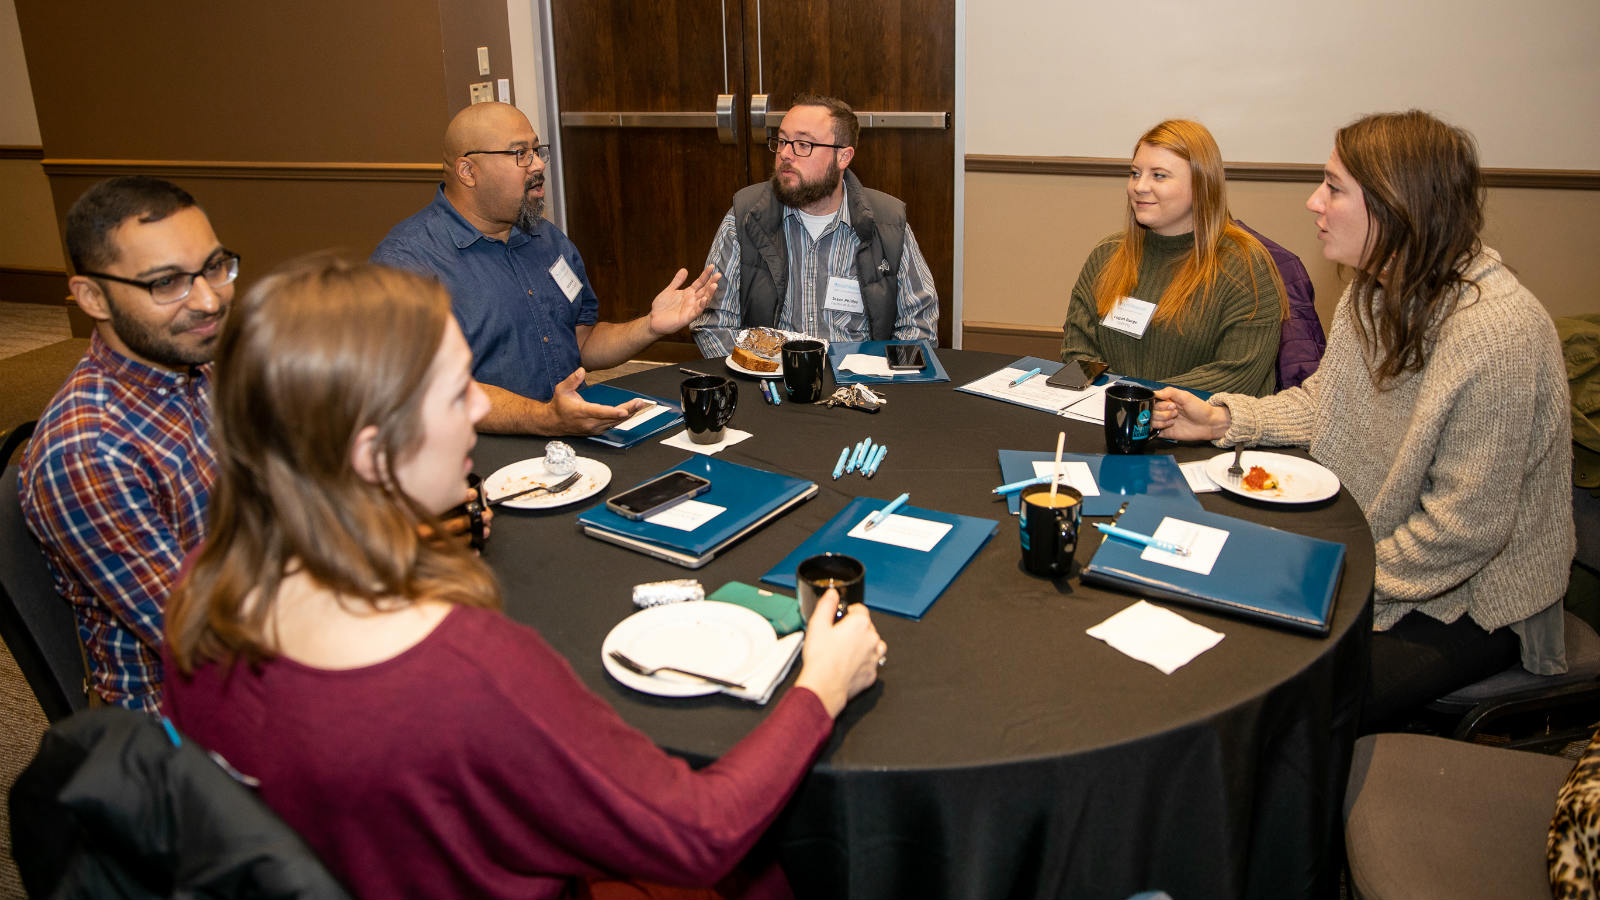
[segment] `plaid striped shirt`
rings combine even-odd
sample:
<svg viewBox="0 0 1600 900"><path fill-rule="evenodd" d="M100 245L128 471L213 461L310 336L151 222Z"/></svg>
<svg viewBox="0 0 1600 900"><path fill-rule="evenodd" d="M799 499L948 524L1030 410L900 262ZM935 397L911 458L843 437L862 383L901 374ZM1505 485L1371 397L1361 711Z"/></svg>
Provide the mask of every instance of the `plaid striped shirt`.
<svg viewBox="0 0 1600 900"><path fill-rule="evenodd" d="M153 368L117 354L95 333L86 354L42 415L22 464L19 485L24 517L43 547L59 593L73 605L90 664L92 688L110 703L157 712L163 670L160 658L164 605L187 551L202 540L215 459L210 442L209 364L182 373Z"/></svg>
<svg viewBox="0 0 1600 900"><path fill-rule="evenodd" d="M835 218L815 241L795 209L785 207L783 221L788 261L787 302L783 303L775 327L835 341L865 341L871 338L866 314L824 309L830 276L855 279L860 238L851 225L848 202L841 202ZM697 345L707 359L731 354L736 332L742 328L743 305L740 293L740 246L734 214L731 210L723 220L706 263L717 266L723 276L716 295L691 326ZM898 272L898 295L894 338L898 340L926 339L937 342L938 301L930 272L908 222Z"/></svg>

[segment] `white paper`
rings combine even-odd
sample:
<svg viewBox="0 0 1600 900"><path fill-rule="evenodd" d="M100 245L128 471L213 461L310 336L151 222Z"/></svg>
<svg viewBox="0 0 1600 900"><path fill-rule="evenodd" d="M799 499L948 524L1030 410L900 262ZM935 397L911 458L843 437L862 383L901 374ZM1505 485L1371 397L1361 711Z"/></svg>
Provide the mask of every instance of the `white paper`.
<svg viewBox="0 0 1600 900"><path fill-rule="evenodd" d="M866 375L892 377L897 374L916 374L916 372L902 372L898 373L890 369L886 356L855 353L847 353L841 361L839 367L843 370L847 370L862 375Z"/></svg>
<svg viewBox="0 0 1600 900"><path fill-rule="evenodd" d="M731 428L725 428L723 440L713 444L703 444L695 443L690 437L687 428L669 437L659 442L664 445L686 450L704 455L713 455L729 446L736 444L751 437L752 433Z"/></svg>
<svg viewBox="0 0 1600 900"><path fill-rule="evenodd" d="M1058 483L1074 487L1085 497L1098 496L1100 492L1088 463L1081 461L1063 460L1061 477ZM1032 462L1035 476L1048 479L1054 469L1054 463L1053 459Z"/></svg>
<svg viewBox="0 0 1600 900"><path fill-rule="evenodd" d="M864 527L869 516L856 524L848 534L852 537L884 543L925 552L931 551L952 528L951 524L929 521L892 513L888 518L869 530Z"/></svg>
<svg viewBox="0 0 1600 900"><path fill-rule="evenodd" d="M651 402L646 406L615 427L621 430L631 430L652 418L670 412L670 408L662 404Z"/></svg>
<svg viewBox="0 0 1600 900"><path fill-rule="evenodd" d="M1131 657L1147 663L1169 675L1224 639L1224 634L1194 623L1171 611L1141 600L1088 629L1086 633Z"/></svg>
<svg viewBox="0 0 1600 900"><path fill-rule="evenodd" d="M1103 326L1122 332L1141 340L1157 307L1154 303L1131 297L1123 297L1101 321Z"/></svg>
<svg viewBox="0 0 1600 900"><path fill-rule="evenodd" d="M559 256L554 264L550 266L549 271L554 281L562 291L568 301L572 302L577 296L581 290L582 284L564 258Z"/></svg>
<svg viewBox="0 0 1600 900"><path fill-rule="evenodd" d="M1189 571L1204 575L1209 575L1229 535L1227 531L1166 516L1154 533L1155 538L1188 547L1190 552L1187 556L1147 546L1140 555L1143 560Z"/></svg>
<svg viewBox="0 0 1600 900"><path fill-rule="evenodd" d="M1200 461L1180 464L1180 469L1192 491L1197 493L1208 492L1215 492L1221 489L1209 476L1205 471L1206 461Z"/></svg>
<svg viewBox="0 0 1600 900"><path fill-rule="evenodd" d="M683 531L692 531L726 511L726 508L694 499L687 499L645 518L646 522Z"/></svg>
<svg viewBox="0 0 1600 900"><path fill-rule="evenodd" d="M963 390L1086 421L1103 422L1104 394L1105 386L1093 387L1078 391L1047 385L1047 376L1041 373L1014 387L1010 384L1028 370L1008 366L962 386Z"/></svg>
<svg viewBox="0 0 1600 900"><path fill-rule="evenodd" d="M825 310L850 313L865 314L864 306L858 280L836 276L830 276L824 303Z"/></svg>

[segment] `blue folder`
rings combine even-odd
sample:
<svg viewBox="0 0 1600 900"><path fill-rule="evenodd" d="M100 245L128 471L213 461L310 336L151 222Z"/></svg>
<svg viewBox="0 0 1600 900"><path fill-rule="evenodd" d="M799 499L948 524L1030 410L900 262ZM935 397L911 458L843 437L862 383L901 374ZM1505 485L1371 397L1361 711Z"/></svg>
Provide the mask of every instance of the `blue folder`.
<svg viewBox="0 0 1600 900"><path fill-rule="evenodd" d="M1147 495L1167 497L1189 508L1200 509L1201 505L1172 457L1164 454L1084 454L1065 452L1062 461L1080 461L1088 464L1101 493L1084 499L1083 515L1113 516L1123 502L1134 496ZM1054 461L1054 452L1006 450L998 450L1002 485L1034 477L1034 461ZM1019 512L1021 491L1008 495L1007 502L1011 515Z"/></svg>
<svg viewBox="0 0 1600 900"><path fill-rule="evenodd" d="M725 461L709 456L696 455L663 472L684 471L705 477L712 483L709 489L693 499L721 507L725 510L690 532L643 520L632 520L614 512L601 503L582 512L576 519L585 534L690 568L701 567L724 548L817 493L818 489L814 482Z"/></svg>
<svg viewBox="0 0 1600 900"><path fill-rule="evenodd" d="M1026 372L1036 368L1040 369L1040 377L1050 377L1060 370L1064 364L1059 360L1050 360L1026 355L1003 367L1017 369ZM1171 386L1164 382L1127 376L1107 372L1097 377L1091 384L1097 386L1117 382L1133 383L1157 390ZM1212 396L1212 392L1189 388L1183 388L1200 399L1207 400ZM990 399L996 399L1033 409L1037 407L989 394L978 394ZM969 393L976 393L961 386L955 389Z"/></svg>
<svg viewBox="0 0 1600 900"><path fill-rule="evenodd" d="M634 399L643 398L665 407L672 412L657 415L628 430L613 428L600 434L588 436L590 440L611 446L626 449L683 422L683 415L681 405L662 398L625 389L606 383L599 383L581 387L578 392L583 399L600 405L619 406Z"/></svg>
<svg viewBox="0 0 1600 900"><path fill-rule="evenodd" d="M801 560L826 552L844 553L862 562L866 570L865 604L872 610L886 612L919 621L959 573L998 530L994 521L904 505L897 514L953 525L951 529L932 550L926 552L853 537L847 533L866 516L887 505L888 501L860 496L764 575L762 581L793 590L796 586L796 570Z"/></svg>
<svg viewBox="0 0 1600 900"><path fill-rule="evenodd" d="M949 382L950 378L939 359L932 342L925 340L909 341L880 341L852 342L836 341L829 344L828 355L836 384L846 385L859 383L872 384ZM884 348L891 344L915 344L923 349L925 364L921 370L900 372L890 377L859 374L838 368L846 355L854 353L881 356L887 354Z"/></svg>
<svg viewBox="0 0 1600 900"><path fill-rule="evenodd" d="M1347 551L1343 544L1310 537L1184 506L1164 497L1136 497L1116 524L1136 532L1151 535L1167 516L1230 532L1211 573L1205 575L1142 559L1145 547L1106 535L1081 575L1083 582L1100 584L1154 598L1166 599L1275 626L1323 636L1328 633L1336 593Z"/></svg>

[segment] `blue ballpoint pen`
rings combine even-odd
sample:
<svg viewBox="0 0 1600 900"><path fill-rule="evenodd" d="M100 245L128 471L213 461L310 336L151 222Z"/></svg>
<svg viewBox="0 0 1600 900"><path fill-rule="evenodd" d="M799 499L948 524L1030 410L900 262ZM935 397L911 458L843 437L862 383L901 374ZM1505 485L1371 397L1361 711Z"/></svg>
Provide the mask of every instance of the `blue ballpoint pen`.
<svg viewBox="0 0 1600 900"><path fill-rule="evenodd" d="M1096 523L1096 527L1103 533L1114 537L1184 556L1190 555L1190 548L1168 541L1160 540L1148 535L1128 530L1115 525Z"/></svg>
<svg viewBox="0 0 1600 900"><path fill-rule="evenodd" d="M1050 475L1040 475L1035 477L1014 482L992 489L992 493L1003 495L1017 492L1033 485L1048 483L1050 479Z"/></svg>
<svg viewBox="0 0 1600 900"><path fill-rule="evenodd" d="M780 406L782 402L781 394L776 380L767 380L766 383L768 384L774 406Z"/></svg>
<svg viewBox="0 0 1600 900"><path fill-rule="evenodd" d="M887 445L878 445L875 450L866 468L865 475L869 479L874 476L887 451Z"/></svg>
<svg viewBox="0 0 1600 900"><path fill-rule="evenodd" d="M1011 388L1017 386L1034 376L1040 374L1041 370L1038 366L1034 368L1018 377L1010 383Z"/></svg>
<svg viewBox="0 0 1600 900"><path fill-rule="evenodd" d="M864 442L858 442L855 446L848 460L844 472L849 473L854 472L860 463L861 458L864 451Z"/></svg>
<svg viewBox="0 0 1600 900"><path fill-rule="evenodd" d="M832 473L832 477L835 481L842 475L851 450L848 446L842 449L835 467Z"/></svg>
<svg viewBox="0 0 1600 900"><path fill-rule="evenodd" d="M899 509L909 499L909 492L900 495L881 509L869 516L864 526L864 530L870 530L880 524Z"/></svg>

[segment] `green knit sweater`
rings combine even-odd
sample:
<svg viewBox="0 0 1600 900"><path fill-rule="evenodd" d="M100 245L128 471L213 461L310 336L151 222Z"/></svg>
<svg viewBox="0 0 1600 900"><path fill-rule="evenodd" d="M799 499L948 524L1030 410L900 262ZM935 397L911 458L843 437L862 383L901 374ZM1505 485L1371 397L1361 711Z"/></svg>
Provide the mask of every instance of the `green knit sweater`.
<svg viewBox="0 0 1600 900"><path fill-rule="evenodd" d="M1165 382L1193 389L1264 396L1275 391L1275 363L1279 349L1282 296L1272 277L1272 263L1265 251L1255 255L1251 272L1237 254L1223 253L1222 272L1205 307L1191 306L1174 321L1151 322L1141 339L1102 325L1093 293L1094 282L1122 239L1120 232L1103 239L1089 255L1072 290L1061 355L1063 362L1082 357L1107 362L1114 373ZM1156 304L1194 244L1193 233L1168 237L1146 232L1134 296Z"/></svg>

